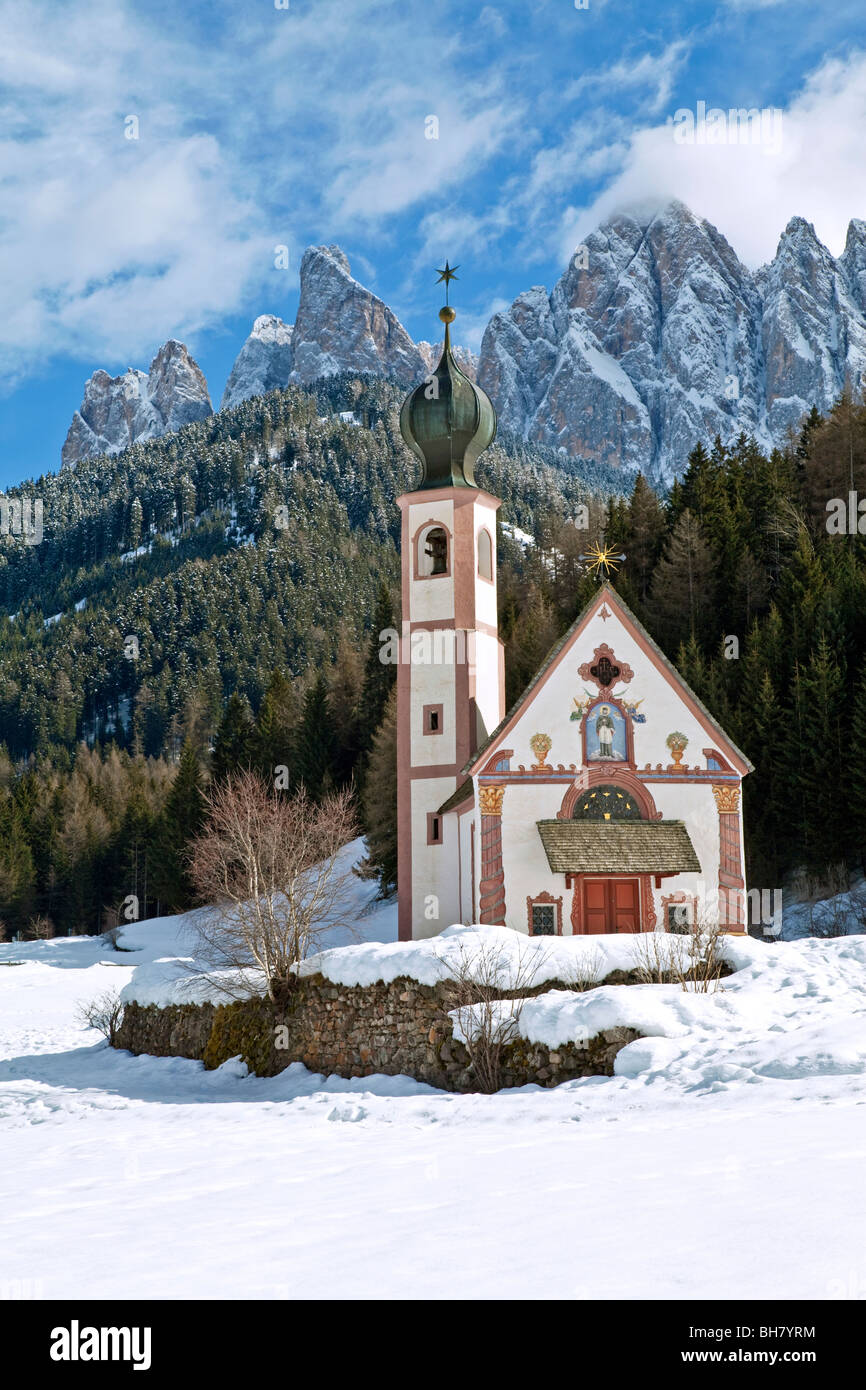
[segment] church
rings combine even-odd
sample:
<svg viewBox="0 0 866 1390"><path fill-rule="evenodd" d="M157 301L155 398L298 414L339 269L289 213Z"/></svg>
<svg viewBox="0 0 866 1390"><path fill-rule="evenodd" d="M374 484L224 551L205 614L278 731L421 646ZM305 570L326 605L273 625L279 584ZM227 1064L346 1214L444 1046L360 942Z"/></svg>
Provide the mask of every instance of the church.
<svg viewBox="0 0 866 1390"><path fill-rule="evenodd" d="M531 935L680 931L718 922L728 932L746 931L741 781L753 769L611 586L603 583L509 711L505 711L504 654L497 623L496 514L501 502L476 485L474 463L496 436L496 415L488 396L458 368L449 342L454 310L447 304L439 313L446 333L439 366L404 400L400 420L402 436L423 467L417 489L400 497L403 620L398 669L398 891L400 940L433 936L451 923L497 923Z"/></svg>

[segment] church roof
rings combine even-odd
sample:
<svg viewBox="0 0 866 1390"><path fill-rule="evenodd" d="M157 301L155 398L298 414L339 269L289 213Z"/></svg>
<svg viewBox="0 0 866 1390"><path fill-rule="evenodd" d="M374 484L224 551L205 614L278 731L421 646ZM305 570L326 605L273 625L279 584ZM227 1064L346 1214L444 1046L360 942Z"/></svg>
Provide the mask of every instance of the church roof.
<svg viewBox="0 0 866 1390"><path fill-rule="evenodd" d="M537 825L551 871L555 873L659 873L700 872L700 863L685 825L680 821L639 821L612 823L560 820L541 820Z"/></svg>
<svg viewBox="0 0 866 1390"><path fill-rule="evenodd" d="M537 672L502 721L461 770L470 775L478 772L483 758L496 744L529 702L534 691L571 643L581 628L604 600L617 610L619 616L649 648L654 658L693 705L697 714L713 731L741 764L743 772L753 772L754 766L748 758L733 742L640 622L621 596L608 584L603 584L560 639L555 643Z"/></svg>
<svg viewBox="0 0 866 1390"><path fill-rule="evenodd" d="M407 395L400 411L400 429L406 443L423 465L422 476L414 492L446 486L477 488L474 472L476 459L492 442L496 433L497 419L495 410L487 394L460 369L453 355L450 339L450 325L454 317L454 309L446 305L439 313L445 327L444 344L439 362L434 371Z"/></svg>
<svg viewBox="0 0 866 1390"><path fill-rule="evenodd" d="M439 808L437 814L442 815L454 809L455 809L474 794L474 785L471 778L466 778Z"/></svg>

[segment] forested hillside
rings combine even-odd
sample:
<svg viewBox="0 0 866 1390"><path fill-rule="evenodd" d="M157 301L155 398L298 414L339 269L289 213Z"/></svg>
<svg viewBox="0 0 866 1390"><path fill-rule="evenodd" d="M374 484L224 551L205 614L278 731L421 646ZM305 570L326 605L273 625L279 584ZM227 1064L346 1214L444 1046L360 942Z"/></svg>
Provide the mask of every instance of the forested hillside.
<svg viewBox="0 0 866 1390"><path fill-rule="evenodd" d="M141 913L187 901L164 821L165 800L185 741L203 772L248 759L247 736L255 719L263 768L286 762L293 782L343 781L352 776L380 721L393 672L378 663L375 634L399 618L398 495L412 485L417 467L399 437L398 414L403 390L380 380L344 375L308 391L292 388L256 398L164 438L21 484L9 494L43 499L45 537L37 546L6 536L0 549L0 735L4 797L0 810L0 917L16 932L41 915L59 929L94 929L106 909L135 892ZM511 444L504 438L485 457L481 480L504 500L502 519L533 533L551 516L573 515L579 503L623 485L620 476L588 465L568 466L553 452ZM522 549L505 534L502 549L520 567ZM274 747L268 721L281 728L282 748Z"/></svg>
<svg viewBox="0 0 866 1390"><path fill-rule="evenodd" d="M386 382L345 377L248 401L164 439L22 485L18 493L44 498L45 539L34 547L7 536L0 554L0 912L6 931L98 930L133 895L138 916L190 903L182 851L202 820L202 787L240 767L287 768L288 785L320 789L354 780L371 848L370 868L388 888L395 874L395 774L394 669L379 663L377 633L399 620L398 495L412 485L415 465L398 436L397 413L402 391ZM863 864L866 825L866 537L828 529L827 500L866 493L866 407L844 396L825 420L813 411L796 441L768 456L744 436L732 447L694 448L683 477L662 500L645 483L567 463L559 455L501 440L481 459L480 481L503 499L499 556L500 630L506 645L507 699L511 703L595 588L578 556L601 531L628 556L615 585L756 766L744 791L749 882L775 888L797 867L824 875L833 863ZM571 524L581 503L589 504L589 530Z"/></svg>

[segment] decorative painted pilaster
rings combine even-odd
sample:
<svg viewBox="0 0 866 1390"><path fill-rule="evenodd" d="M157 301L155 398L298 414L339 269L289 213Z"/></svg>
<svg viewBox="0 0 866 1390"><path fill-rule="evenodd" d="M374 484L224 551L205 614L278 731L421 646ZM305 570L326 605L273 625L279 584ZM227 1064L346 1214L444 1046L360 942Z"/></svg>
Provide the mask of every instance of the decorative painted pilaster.
<svg viewBox="0 0 866 1390"><path fill-rule="evenodd" d="M488 785L479 787L479 798L481 817L481 876L479 886L479 919L482 924L495 924L504 925L506 909L501 833L502 808L505 790L505 785Z"/></svg>
<svg viewBox="0 0 866 1390"><path fill-rule="evenodd" d="M742 875L740 817L739 811L740 785L723 784L712 787L719 817L720 841L719 884L719 921L721 926L738 931L745 931L745 881Z"/></svg>

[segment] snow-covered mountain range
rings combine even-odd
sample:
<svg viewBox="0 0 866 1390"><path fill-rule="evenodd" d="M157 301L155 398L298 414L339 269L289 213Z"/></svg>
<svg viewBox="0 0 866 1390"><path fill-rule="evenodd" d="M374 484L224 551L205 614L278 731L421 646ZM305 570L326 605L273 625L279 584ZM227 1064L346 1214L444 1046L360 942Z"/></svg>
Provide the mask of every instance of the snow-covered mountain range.
<svg viewBox="0 0 866 1390"><path fill-rule="evenodd" d="M666 480L681 471L693 443L749 431L767 445L780 442L813 405L828 409L848 378L856 391L866 377L866 222L851 221L844 254L836 261L803 218L792 218L782 235L773 262L754 273L744 266L717 229L676 201L651 219L616 216L587 238L550 294L542 287L531 288L491 319L483 337L478 377L496 405L503 423L524 437L604 462L640 467L652 476Z"/></svg>
<svg viewBox="0 0 866 1390"><path fill-rule="evenodd" d="M607 464L643 469L650 477L666 481L681 472L693 443L750 432L766 446L781 442L813 404L826 411L848 380L856 391L866 382L866 221L851 220L844 254L835 260L802 217L789 221L771 264L751 272L716 228L676 201L652 217L615 216L586 238L552 291L533 286L488 322L479 357L457 348L458 361L490 393L503 424L519 436ZM337 245L307 249L300 270L300 299L294 326L269 313L258 317L232 368L221 402L225 408L270 390L345 371L381 374L409 384L424 377L435 363L440 345L415 343L388 305L352 277L348 260ZM212 411L204 377L182 344L172 340L159 351L148 374L130 369L119 378L97 371L87 384L84 402L74 418L62 454L66 464L170 431Z"/></svg>

